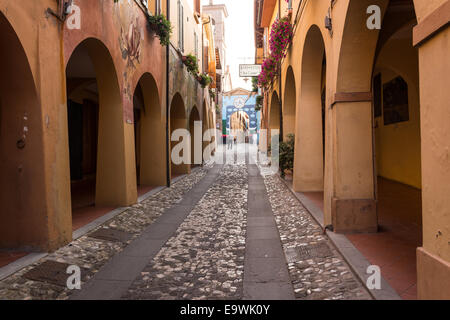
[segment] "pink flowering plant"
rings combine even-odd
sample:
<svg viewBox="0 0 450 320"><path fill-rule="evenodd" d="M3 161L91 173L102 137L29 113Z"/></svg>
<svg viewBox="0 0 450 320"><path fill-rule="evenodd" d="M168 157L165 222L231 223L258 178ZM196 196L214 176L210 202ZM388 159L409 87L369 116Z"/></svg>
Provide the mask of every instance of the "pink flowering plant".
<svg viewBox="0 0 450 320"><path fill-rule="evenodd" d="M261 87L267 87L275 76L278 69L278 62L272 57L274 56L270 56L264 60L262 66L262 70L258 78L258 85Z"/></svg>
<svg viewBox="0 0 450 320"><path fill-rule="evenodd" d="M287 48L292 41L293 32L293 28L290 22L288 17L284 17L284 18L276 20L272 25L269 43L271 53L276 60L279 61L285 56L285 52Z"/></svg>
<svg viewBox="0 0 450 320"><path fill-rule="evenodd" d="M173 29L169 20L162 14L158 15L148 15L147 18L149 25L150 30L154 31L158 37L162 46L167 46L170 44L170 37L173 30Z"/></svg>
<svg viewBox="0 0 450 320"><path fill-rule="evenodd" d="M269 45L271 53L269 57L264 60L262 66L262 71L258 79L258 85L261 87L266 87L273 79L275 77L278 70L278 66L282 59L285 57L287 48L292 41L293 33L293 28L290 22L289 16L284 18L278 19L273 23L270 34Z"/></svg>

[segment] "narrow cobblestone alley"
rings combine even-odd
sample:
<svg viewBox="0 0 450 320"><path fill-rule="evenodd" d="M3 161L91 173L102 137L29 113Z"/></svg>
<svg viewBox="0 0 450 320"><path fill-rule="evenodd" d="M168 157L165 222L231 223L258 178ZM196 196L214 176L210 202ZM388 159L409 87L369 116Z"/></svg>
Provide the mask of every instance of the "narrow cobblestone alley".
<svg viewBox="0 0 450 320"><path fill-rule="evenodd" d="M182 178L171 187L154 194L139 204L129 208L93 231L0 282L0 297L8 299L190 299L194 300L221 299L370 299L370 296L332 245L320 227L276 175L270 174L267 167L261 167L242 161L245 148L241 146L234 158L242 160L234 163L207 165ZM76 265L82 268L84 282L80 290L67 290L65 279L58 281L47 274L47 278L37 277L37 270L51 262L57 262L63 266ZM103 230L110 230L110 237L99 236ZM121 237L117 238L117 232L121 232Z"/></svg>

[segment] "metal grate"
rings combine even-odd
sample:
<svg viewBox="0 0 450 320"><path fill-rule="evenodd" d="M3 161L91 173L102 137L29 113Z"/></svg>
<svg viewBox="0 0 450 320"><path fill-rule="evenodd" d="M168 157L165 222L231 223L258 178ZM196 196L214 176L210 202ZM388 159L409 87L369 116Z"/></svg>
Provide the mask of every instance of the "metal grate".
<svg viewBox="0 0 450 320"><path fill-rule="evenodd" d="M114 242L120 242L125 243L129 240L130 240L133 235L129 233L120 230L108 228L101 228L89 234L88 236L92 238Z"/></svg>
<svg viewBox="0 0 450 320"><path fill-rule="evenodd" d="M301 261L313 258L324 258L329 257L333 255L331 250L329 246L328 246L326 242L321 242L316 244L304 246L300 246L286 249L286 256L288 263L292 263L297 261Z"/></svg>
<svg viewBox="0 0 450 320"><path fill-rule="evenodd" d="M67 285L67 280L70 275L71 274L67 274L67 269L71 264L62 263L55 261L47 260L34 268L23 275L22 277L30 280L44 282L53 284L64 287ZM85 279L88 274L89 270L81 267L81 276L82 280Z"/></svg>

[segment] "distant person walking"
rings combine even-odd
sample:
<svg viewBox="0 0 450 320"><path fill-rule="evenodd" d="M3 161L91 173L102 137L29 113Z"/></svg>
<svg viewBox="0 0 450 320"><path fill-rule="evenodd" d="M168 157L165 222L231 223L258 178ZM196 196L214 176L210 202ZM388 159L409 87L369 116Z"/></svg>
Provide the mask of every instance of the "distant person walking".
<svg viewBox="0 0 450 320"><path fill-rule="evenodd" d="M233 147L233 136L231 135L229 135L227 141L227 149L232 149Z"/></svg>

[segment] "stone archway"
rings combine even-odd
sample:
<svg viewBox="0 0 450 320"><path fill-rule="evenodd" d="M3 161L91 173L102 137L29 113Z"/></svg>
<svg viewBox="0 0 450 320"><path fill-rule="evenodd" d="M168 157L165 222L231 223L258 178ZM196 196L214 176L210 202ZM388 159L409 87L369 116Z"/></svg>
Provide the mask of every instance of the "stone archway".
<svg viewBox="0 0 450 320"><path fill-rule="evenodd" d="M296 83L294 74L293 70L290 65L287 70L286 75L284 89L283 112L283 133L285 141L289 134L295 134L296 118L296 108L297 104L296 99Z"/></svg>
<svg viewBox="0 0 450 320"><path fill-rule="evenodd" d="M127 147L125 142L128 132L124 122L122 100L114 63L108 49L100 40L89 38L80 43L72 53L66 67L66 71L69 141L69 153L70 161L72 208L77 211L77 221L73 220L75 229L82 226L84 220L81 216L86 208L93 207L111 207L127 205L135 202L137 198L136 188L128 188L129 182L133 181L132 185L136 185L135 181L136 177L132 170L134 166L130 159L134 159L133 154L125 151Z"/></svg>
<svg viewBox="0 0 450 320"><path fill-rule="evenodd" d="M47 214L43 135L43 117L35 83L27 55L17 34L5 16L0 11L0 68L1 72L0 83L0 199L2 206L0 213L0 248L38 250L45 249L49 247L48 219Z"/></svg>
<svg viewBox="0 0 450 320"><path fill-rule="evenodd" d="M372 241L367 242L377 254L380 264L391 260L379 244L388 242L391 250L404 262L408 261L408 266L392 263L388 270L382 268L382 274L403 299L416 298L416 248L422 245L421 227L422 223L421 202L421 154L419 84L419 62L417 49L413 47L413 28L417 23L413 1L391 1L382 2L383 18L381 29L373 35L367 34L361 48L351 47L348 38L344 35L343 47L347 50L352 50L354 54L365 55L371 59L358 66L358 69L349 68L350 64L343 55L339 67L347 69L347 74L342 74L337 84L341 91L355 91L361 98L368 91L366 101L343 101L336 104L336 112L346 117L344 108L351 112L354 121L347 121L338 126L343 126L352 131L351 135L362 137L356 147L359 151L351 157L360 161L354 168L338 166L339 172L345 180L350 179L357 183L361 183L359 199L351 199L358 194L354 193L345 202L357 203L354 212L355 230L372 231L378 229L382 232L372 235ZM363 236L355 235L349 237L356 246L360 245ZM341 221L343 212L336 209L334 215L337 221ZM366 230L368 221L362 217L371 217L372 230ZM350 11L347 19L349 23L355 19L355 12ZM360 5L354 2L349 8L353 10ZM370 257L370 253L361 247L362 252ZM348 155L343 154L341 159L350 159ZM361 83L353 83L352 78L358 79ZM371 201L376 201L376 205L367 206ZM360 126L356 121L364 123L365 127ZM336 198L337 205L342 200ZM352 185L345 193L356 186ZM339 186L340 191L344 194L343 188Z"/></svg>
<svg viewBox="0 0 450 320"><path fill-rule="evenodd" d="M379 30L370 30L364 27L368 16L364 14L370 5L379 5L384 16L389 0L371 1L367 0L359 1L349 1L337 66L336 91L331 101L330 145L326 146L330 156L327 162L334 165L327 166L325 175L329 177L325 179L325 196L324 207L326 224L333 224L335 232L376 232L378 228L376 210L373 147L372 106L372 75L379 34ZM359 39L357 44L354 39Z"/></svg>
<svg viewBox="0 0 450 320"><path fill-rule="evenodd" d="M166 179L165 122L161 115L161 108L159 95L155 79L150 73L145 73L140 79L136 87L134 95L134 109L136 164L137 184L146 190L148 187L161 186L166 184Z"/></svg>
<svg viewBox="0 0 450 320"><path fill-rule="evenodd" d="M317 26L313 25L307 33L303 50L301 69L301 85L299 97L299 105L297 117L296 148L295 146L294 169L293 186L296 191L307 192L322 192L324 184L324 117L322 98L324 90L324 81L326 73L326 58L324 41L320 30Z"/></svg>
<svg viewBox="0 0 450 320"><path fill-rule="evenodd" d="M434 95L425 94L422 75L434 73L430 79L437 79L436 73L446 68L440 62L449 60L438 55L432 57L438 62L433 70L424 68L423 62L431 59L421 59L420 51L413 47L414 39L414 26L417 22L414 4L420 1L349 1L338 64L337 80L333 106L333 143L334 147L332 159L334 166L328 188L330 196L329 207L331 214L325 219L332 222L337 232L362 231L376 231L380 224L384 233L394 235L389 242L391 250L396 251L403 261L409 261L408 268L398 268L395 274L387 274L389 278L394 279L410 277L411 281L409 292L391 283L401 297L410 298L415 296L415 264L417 258L418 298L426 291L435 296L442 296L442 269L439 277L437 270L443 266L442 261L438 262L421 248L416 252L416 247L422 244L421 232L423 229L423 248L427 247L426 241L428 232L428 249L432 252L442 252L442 245L437 249L435 235L429 227L441 228L446 215L437 214L432 204L443 190L437 179L443 173L433 175L436 166L426 162L429 154L436 153L449 142L436 139L442 132L429 140L428 132L437 131L444 112L434 110L440 120L434 123L427 115L434 113L420 106ZM374 3L382 8L383 22L380 31L360 27L367 17L359 13ZM431 184L437 182L434 191L430 184L424 191L423 198L429 201L421 201L421 184L426 185L427 173ZM382 242L381 235L375 234L373 247ZM412 220L416 228L406 228L405 220ZM377 255L381 260L384 248L378 248ZM429 274L436 274L437 280L429 281ZM431 80L432 86L439 86L441 81ZM359 237L355 235L350 238L357 243ZM430 214L427 227L427 207ZM431 140L434 147L428 149ZM407 194L416 194L412 198ZM397 267L392 265L390 271Z"/></svg>
<svg viewBox="0 0 450 320"><path fill-rule="evenodd" d="M270 135L272 130L278 130L278 134L279 133L280 127L280 106L278 94L276 91L274 91L271 98L269 114L269 118L268 120L270 133Z"/></svg>
<svg viewBox="0 0 450 320"><path fill-rule="evenodd" d="M200 154L201 150L196 150L196 138L198 141L199 137L196 136L202 131L200 125L199 127L200 116L198 110L196 106L194 106L191 111L189 118L189 130L191 141L191 145L190 143L191 149L190 148L191 158L191 168L196 166L197 165L201 164L202 158Z"/></svg>
<svg viewBox="0 0 450 320"><path fill-rule="evenodd" d="M178 142L176 141L172 141L172 136L175 130L180 129L187 130L188 125L184 102L180 94L176 93L172 99L170 110L170 138L171 152L169 153L171 157L170 162L171 164L170 169L172 178L182 174L186 174L190 172L190 165L185 163L179 164L174 164L172 157L172 151L174 147ZM182 150L181 157L185 156ZM190 146L190 143L187 145ZM189 157L190 160L190 154Z"/></svg>

